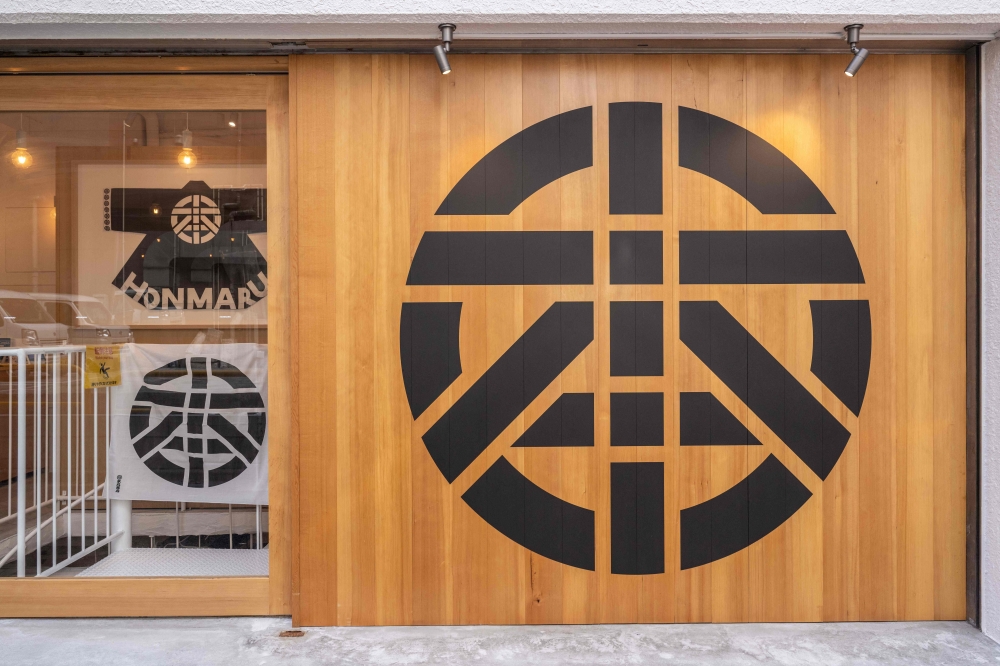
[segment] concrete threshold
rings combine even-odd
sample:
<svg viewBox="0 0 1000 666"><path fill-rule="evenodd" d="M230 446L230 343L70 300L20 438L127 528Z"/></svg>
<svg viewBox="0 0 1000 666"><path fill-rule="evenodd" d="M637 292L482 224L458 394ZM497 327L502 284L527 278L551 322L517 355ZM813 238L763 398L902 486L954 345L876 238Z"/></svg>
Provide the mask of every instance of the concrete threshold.
<svg viewBox="0 0 1000 666"><path fill-rule="evenodd" d="M4 663L32 666L155 664L159 666L300 665L426 664L527 665L617 665L632 664L756 666L761 664L854 666L883 664L908 665L988 664L1000 662L1000 647L965 622L847 623L822 624L624 625L335 628L305 628L302 637L279 637L281 631L291 628L288 618L203 618L197 619L27 620L0 620L0 645L4 645Z"/></svg>

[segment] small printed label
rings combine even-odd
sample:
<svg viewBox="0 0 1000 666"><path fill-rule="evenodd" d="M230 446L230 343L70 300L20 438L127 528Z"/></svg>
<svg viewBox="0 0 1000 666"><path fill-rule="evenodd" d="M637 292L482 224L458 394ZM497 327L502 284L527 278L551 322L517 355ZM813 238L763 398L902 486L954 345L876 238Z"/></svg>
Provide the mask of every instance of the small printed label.
<svg viewBox="0 0 1000 666"><path fill-rule="evenodd" d="M93 388L117 386L121 385L120 346L112 345L93 346L87 345L86 357L85 388Z"/></svg>
<svg viewBox="0 0 1000 666"><path fill-rule="evenodd" d="M0 347L4 347L8 348L12 346L11 339L12 338L7 337L5 338L0 338Z"/></svg>

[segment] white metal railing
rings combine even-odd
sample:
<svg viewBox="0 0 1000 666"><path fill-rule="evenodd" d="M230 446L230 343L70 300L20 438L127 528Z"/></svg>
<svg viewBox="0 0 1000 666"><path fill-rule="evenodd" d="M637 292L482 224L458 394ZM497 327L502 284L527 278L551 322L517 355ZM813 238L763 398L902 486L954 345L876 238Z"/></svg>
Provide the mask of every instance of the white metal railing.
<svg viewBox="0 0 1000 666"><path fill-rule="evenodd" d="M35 576L42 577L53 574L113 540L119 533L112 533L107 501L101 495L110 439L110 389L84 389L85 346L60 346L42 348L0 349L0 358L6 361L8 395L8 475L6 516L0 517L0 537L9 532L11 518L16 520L16 541L5 554L0 547L0 568L15 556L18 578L26 575L28 546L34 546ZM44 545L49 545L51 554L44 566L42 553ZM30 476L27 469L29 459L33 463ZM28 520L35 522L32 530L28 531ZM15 459L16 477L12 474Z"/></svg>

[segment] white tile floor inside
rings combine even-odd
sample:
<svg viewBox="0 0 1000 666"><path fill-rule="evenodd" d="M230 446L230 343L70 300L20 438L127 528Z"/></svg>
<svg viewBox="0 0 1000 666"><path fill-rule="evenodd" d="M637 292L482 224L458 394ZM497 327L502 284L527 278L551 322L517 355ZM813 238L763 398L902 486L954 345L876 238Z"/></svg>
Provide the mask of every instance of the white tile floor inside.
<svg viewBox="0 0 1000 666"><path fill-rule="evenodd" d="M268 576L269 549L218 549L202 548L180 549L148 548L134 548L114 553L78 573L77 577L155 577L200 576L222 577L231 576Z"/></svg>
<svg viewBox="0 0 1000 666"><path fill-rule="evenodd" d="M21 666L110 666L144 664L164 666L432 664L579 665L656 664L669 665L757 665L761 664L842 666L876 664L907 665L1000 664L1000 647L971 626L961 622L719 625L622 625L514 627L307 628L301 638L281 638L278 633L291 627L287 618L209 618L205 619L0 620L0 663Z"/></svg>

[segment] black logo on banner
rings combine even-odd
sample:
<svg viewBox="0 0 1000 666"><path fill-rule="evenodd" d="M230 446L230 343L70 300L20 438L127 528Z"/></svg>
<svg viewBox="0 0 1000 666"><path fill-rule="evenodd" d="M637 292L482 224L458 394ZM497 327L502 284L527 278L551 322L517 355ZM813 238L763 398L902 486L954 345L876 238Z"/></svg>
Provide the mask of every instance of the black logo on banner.
<svg viewBox="0 0 1000 666"><path fill-rule="evenodd" d="M610 301L610 375L615 376L663 376L664 316L679 317L679 338L818 478L826 480L848 442L851 433L717 301L680 301L677 312L664 311L663 301ZM594 339L594 302L557 301L422 435L430 457L451 484ZM421 238L408 271L407 285L551 285L594 284L592 231L428 231ZM847 231L818 229L797 231L680 231L678 260L680 284L863 284L865 276ZM573 172L593 166L592 107L555 115L522 131L495 147L462 177L438 208L437 215L507 215L538 189ZM711 114L680 106L678 113L679 165L728 186L764 214L835 215L835 211L818 187L784 153L744 128ZM465 502L492 527L533 552L574 567L595 569L594 511L562 500L537 486L502 456L462 495ZM680 511L680 567L686 569L713 562L748 547L790 518L812 495L805 485L772 454L743 480L714 498ZM668 437L682 446L758 446L762 442L710 392L682 392L678 395L630 392L610 395L610 446L663 446ZM625 102L609 105L609 212L613 215L663 215L663 108L659 103ZM652 574L665 572L663 462L610 464L611 573ZM402 376L414 420L462 374L459 339L462 302L409 302L402 305L400 333ZM871 350L871 319L867 300L810 300L813 329L812 373L854 414L859 414L867 387ZM594 447L594 394L564 393L513 443L515 447ZM663 231L613 231L599 247L608 248L611 284L663 284ZM664 433L664 400L675 400L680 410L679 433Z"/></svg>
<svg viewBox="0 0 1000 666"><path fill-rule="evenodd" d="M266 232L266 190L262 188L214 189L199 181L191 181L182 189L135 188L105 189L105 229L145 235L113 281L114 285L138 303L149 309L208 309L241 310L252 306L267 294L267 264L248 234Z"/></svg>
<svg viewBox="0 0 1000 666"><path fill-rule="evenodd" d="M266 429L266 417L263 400L255 384L234 365L209 357L190 357L175 360L146 374L134 400L129 419L130 438L137 454L147 467L158 476L177 485L194 488L208 488L222 485L243 473L253 462L262 446Z"/></svg>

